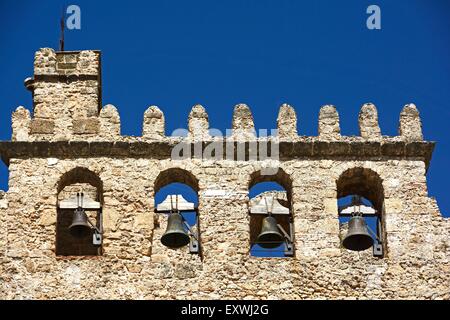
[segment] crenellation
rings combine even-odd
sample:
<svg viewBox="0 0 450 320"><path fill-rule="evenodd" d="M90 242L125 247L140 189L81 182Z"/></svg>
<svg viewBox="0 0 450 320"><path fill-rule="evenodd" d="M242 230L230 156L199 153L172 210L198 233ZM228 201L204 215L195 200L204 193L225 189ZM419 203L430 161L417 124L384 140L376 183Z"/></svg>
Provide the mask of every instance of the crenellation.
<svg viewBox="0 0 450 320"><path fill-rule="evenodd" d="M277 123L278 135L280 139L295 139L298 137L297 130L297 116L294 108L287 103L281 105L277 119Z"/></svg>
<svg viewBox="0 0 450 320"><path fill-rule="evenodd" d="M99 117L100 122L99 135L102 138L109 140L119 140L121 133L121 129L120 116L116 107L110 104L108 104L101 109Z"/></svg>
<svg viewBox="0 0 450 320"><path fill-rule="evenodd" d="M319 134L320 139L327 140L340 140L340 134L339 115L337 111L335 106L331 105L326 105L321 107L319 115L319 122L318 126Z"/></svg>
<svg viewBox="0 0 450 320"><path fill-rule="evenodd" d="M376 141L381 139L381 131L378 122L378 114L377 109L375 105L371 103L365 103L361 108L358 119L360 134L363 139L371 140Z"/></svg>
<svg viewBox="0 0 450 320"><path fill-rule="evenodd" d="M450 219L442 217L436 200L428 195L426 174L435 143L423 140L421 122L417 108L412 104L405 106L400 115L399 137L381 136L376 106L368 102L362 106L359 115L360 136L340 136L339 113L332 104L320 108L318 136L298 136L296 110L286 103L280 107L277 122L278 136L257 137L252 112L246 104L234 106L231 137L210 136L208 114L202 105L193 106L188 117L188 134L184 137L165 135L165 114L157 106L151 106L143 114L142 137L122 136L120 116L116 107L109 104L101 108L100 53L96 51L56 52L51 49L41 49L36 53L34 79L26 79L26 87L33 91L34 114L21 106L12 113L12 141L0 141L0 156L9 169L8 192L0 192L0 299L398 299L450 299ZM199 233L200 253L191 253L187 245L177 249L164 246L161 239L168 225L168 213L157 211L156 194L171 183L181 183L192 189L198 200L195 210L199 222L191 229ZM340 221L340 198L358 194L368 200L380 219L383 254L375 257L371 248L364 251L352 251L342 245L350 224ZM251 247L261 230L262 216L250 215L250 208L264 198L274 196L283 208L277 221L289 234L294 252L279 258L254 256ZM79 190L85 192L101 210L101 219L97 220L97 211L86 212L89 218L103 228L101 245L94 245L89 238L78 243L68 232L74 210L61 206L62 200L72 199ZM285 191L268 191L250 198L251 188L262 182L278 183ZM174 151L181 145L194 152L181 159L174 157ZM198 156L209 152L213 146L216 154L211 159ZM259 157L249 157L256 149Z"/></svg>
<svg viewBox="0 0 450 320"><path fill-rule="evenodd" d="M205 109L202 105L196 104L198 105L193 106L188 118L188 124L189 138L196 140L200 140L204 141L210 140L208 115Z"/></svg>
<svg viewBox="0 0 450 320"><path fill-rule="evenodd" d="M157 140L165 138L165 120L163 112L156 106L150 106L145 112L144 114L143 131L142 135L144 139Z"/></svg>
<svg viewBox="0 0 450 320"><path fill-rule="evenodd" d="M78 60L76 65L76 69L78 74L90 75L97 76L99 72L100 68L100 57L95 51L89 50L85 50L80 52L78 56Z"/></svg>
<svg viewBox="0 0 450 320"><path fill-rule="evenodd" d="M237 104L234 108L232 122L232 134L231 138L235 140L254 140L256 137L256 132L254 124L253 116L249 107L245 104Z"/></svg>
<svg viewBox="0 0 450 320"><path fill-rule="evenodd" d="M52 49L44 48L36 52L34 67L34 78L26 78L25 86L33 92L33 116L29 122L15 120L15 132L19 130L18 126L25 127L21 132L21 140L57 141L86 139L90 141L101 140L129 141L135 138L120 135L120 115L109 116L101 107L101 52L90 50L56 52ZM325 105L320 109L318 131L318 137L300 137L297 132L297 114L293 107L285 103L280 107L277 119L278 138L289 141L317 139L324 141L379 141L399 141L404 140L410 142L423 140L420 118L416 107L412 104L405 106L400 115L399 137L386 137L381 135L376 107L371 103L364 103L359 114L360 137L343 137L340 132L339 115L335 107L331 105ZM244 104L239 104L234 107L230 139L246 141L257 139L254 121L250 108ZM189 113L187 139L209 141L219 139L210 137L208 116L204 107L196 104ZM163 141L168 138L165 134L165 123L164 114L154 105L145 110L142 134L142 139Z"/></svg>
<svg viewBox="0 0 450 320"><path fill-rule="evenodd" d="M6 192L2 190L0 190L0 209L7 209L8 207L8 203L6 197Z"/></svg>
<svg viewBox="0 0 450 320"><path fill-rule="evenodd" d="M406 104L400 113L399 134L403 139L410 141L423 141L422 129L422 125L418 109L414 104Z"/></svg>
<svg viewBox="0 0 450 320"><path fill-rule="evenodd" d="M12 113L12 136L11 141L28 141L29 137L30 131L31 116L29 110L23 107L24 106L20 106Z"/></svg>

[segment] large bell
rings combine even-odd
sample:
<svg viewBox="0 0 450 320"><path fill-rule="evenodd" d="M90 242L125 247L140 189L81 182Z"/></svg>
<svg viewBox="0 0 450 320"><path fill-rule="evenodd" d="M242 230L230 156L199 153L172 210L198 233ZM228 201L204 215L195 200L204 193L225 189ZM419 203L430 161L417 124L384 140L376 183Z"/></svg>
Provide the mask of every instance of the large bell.
<svg viewBox="0 0 450 320"><path fill-rule="evenodd" d="M170 214L168 220L167 228L161 239L162 244L167 247L174 248L178 248L186 245L190 242L190 238L187 232L184 227L183 219L180 213L175 212Z"/></svg>
<svg viewBox="0 0 450 320"><path fill-rule="evenodd" d="M350 250L359 251L365 250L369 248L373 245L373 238L369 235L366 223L363 217L359 216L354 216L349 220L348 227L348 231L342 243L344 247Z"/></svg>
<svg viewBox="0 0 450 320"><path fill-rule="evenodd" d="M263 219L260 235L259 233L256 241L261 247L271 249L269 248L274 248L279 246L283 242L284 238L283 236L279 231L277 224L276 219L271 216L269 216Z"/></svg>
<svg viewBox="0 0 450 320"><path fill-rule="evenodd" d="M87 220L87 216L84 210L80 208L79 208L74 211L72 223L69 227L69 231L72 236L76 238L83 238L91 234L92 230Z"/></svg>

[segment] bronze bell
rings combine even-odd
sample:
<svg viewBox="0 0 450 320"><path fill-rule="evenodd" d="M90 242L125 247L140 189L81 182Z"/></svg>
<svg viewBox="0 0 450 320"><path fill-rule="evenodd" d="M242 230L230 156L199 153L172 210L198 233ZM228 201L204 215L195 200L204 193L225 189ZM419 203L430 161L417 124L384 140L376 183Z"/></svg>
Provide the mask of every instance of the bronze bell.
<svg viewBox="0 0 450 320"><path fill-rule="evenodd" d="M186 245L190 242L190 238L187 232L184 227L182 215L178 212L174 212L169 215L167 227L166 231L161 238L161 241L164 246L171 248L178 248Z"/></svg>
<svg viewBox="0 0 450 320"><path fill-rule="evenodd" d="M69 227L69 231L72 236L76 238L83 238L91 234L92 230L90 225L87 220L87 216L85 212L82 208L79 208L74 211L72 223Z"/></svg>
<svg viewBox="0 0 450 320"><path fill-rule="evenodd" d="M284 238L282 234L279 231L277 224L276 219L271 216L267 216L269 217L264 218L262 224L261 231L257 238L256 242L262 247L268 249L277 247L283 242Z"/></svg>
<svg viewBox="0 0 450 320"><path fill-rule="evenodd" d="M348 231L342 243L344 247L350 250L356 251L360 251L365 250L369 248L373 245L373 239L368 232L367 226L365 221L363 217L359 216L354 216L349 220L348 227Z"/></svg>

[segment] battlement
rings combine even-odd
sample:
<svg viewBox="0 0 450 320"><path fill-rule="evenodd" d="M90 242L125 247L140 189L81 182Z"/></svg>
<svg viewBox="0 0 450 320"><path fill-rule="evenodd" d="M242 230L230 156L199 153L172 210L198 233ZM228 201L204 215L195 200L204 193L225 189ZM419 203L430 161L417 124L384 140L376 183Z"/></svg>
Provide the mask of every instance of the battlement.
<svg viewBox="0 0 450 320"><path fill-rule="evenodd" d="M353 157L366 158L387 157L393 159L401 158L422 159L428 168L435 142L423 141L421 121L417 108L412 104L405 105L400 115L399 136L391 137L382 135L378 123L377 108L372 104L364 104L359 114L360 136L344 136L340 135L339 116L335 107L328 105L321 107L319 115L319 136L298 136L296 114L292 106L285 104L281 105L277 120L278 127L275 135L257 137L252 115L248 106L240 104L234 108L231 135L219 137L210 135L208 117L205 109L200 105L194 105L188 118L188 128L185 137L165 136L165 116L158 107L152 106L147 109L144 115L143 133L141 137L124 136L120 135L120 119L116 107L108 105L101 109L98 118L90 121L99 121L95 131L89 131L88 121L83 123L78 119L72 123L83 128L75 127L72 134L66 131L65 140L61 136L34 134L29 131L30 114L25 108L19 107L13 114L13 142L0 142L0 152L5 162L9 163L9 158L30 155L46 157L72 154L77 155L115 156L146 157L169 158L174 148L181 142L185 143L185 148L195 150L202 155L209 145L214 144L224 150L224 158L238 160L235 151L243 146L245 155L243 160L247 159L253 148L257 158L268 156L267 151L261 147L265 144L276 145L277 152L281 159L287 160L302 157L318 158L325 157ZM189 157L194 156L196 152L192 151ZM226 151L233 153L227 156Z"/></svg>
<svg viewBox="0 0 450 320"><path fill-rule="evenodd" d="M26 87L33 93L33 115L23 107L18 107L12 116L12 141L165 141L171 138L166 136L164 113L156 106L151 106L144 112L142 137L121 136L120 131L120 117L117 108L112 105L101 106L101 51L78 51L56 52L52 49L44 48L36 52L34 64L34 78L28 78L25 82ZM280 106L277 122L277 132L274 138L284 141L306 141L310 140L333 141L403 141L410 142L423 140L421 120L415 104L407 104L400 113L399 136L395 137L383 136L379 127L377 108L372 103L366 103L360 108L359 119L360 137L349 137L341 135L338 112L335 106L325 105L320 110L318 120L318 136L314 137L299 136L297 129L297 116L294 108L286 103ZM231 126L231 134L225 139L239 141L249 141L257 139L252 113L246 104L237 104L234 108ZM207 111L200 105L194 105L188 117L187 139L193 141L210 141L216 139L211 136Z"/></svg>
<svg viewBox="0 0 450 320"><path fill-rule="evenodd" d="M400 114L399 129L399 135L394 137L382 136L378 121L378 116L376 106L370 103L365 103L361 108L358 119L360 132L360 136L343 136L340 131L339 116L336 107L331 105L325 105L320 109L319 118L319 135L310 137L298 135L296 113L293 107L284 103L280 108L277 120L277 130L273 137L283 141L304 141L309 140L334 141L395 141L416 142L423 141L422 126L418 110L414 104L406 104ZM32 119L29 111L20 105L12 115L13 136L11 141L75 141L79 140L88 141L164 141L172 136L166 136L165 127L165 117L162 111L156 106L151 106L144 113L142 137L122 136L120 132L120 117L116 107L109 104L102 108L97 117L91 117L90 122L74 118L72 130L65 131L66 135L62 136L44 128L38 132L30 126L36 118ZM250 141L258 139L251 111L247 105L239 104L234 107L231 130L231 135L223 137L237 141ZM207 112L203 106L195 104L188 117L187 139L193 141L211 141L219 138L211 136ZM54 128L54 119L41 124Z"/></svg>

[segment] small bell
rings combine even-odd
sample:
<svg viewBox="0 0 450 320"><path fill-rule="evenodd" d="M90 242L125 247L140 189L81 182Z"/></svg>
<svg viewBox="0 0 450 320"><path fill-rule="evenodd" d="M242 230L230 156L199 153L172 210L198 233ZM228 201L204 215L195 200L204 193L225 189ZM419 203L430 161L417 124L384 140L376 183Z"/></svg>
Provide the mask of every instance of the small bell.
<svg viewBox="0 0 450 320"><path fill-rule="evenodd" d="M92 230L87 220L87 216L85 212L82 208L77 208L74 212L73 216L72 223L69 227L69 231L72 236L76 238L84 238L89 235L91 234Z"/></svg>
<svg viewBox="0 0 450 320"><path fill-rule="evenodd" d="M168 221L167 228L161 239L162 244L167 247L172 248L178 248L186 245L190 242L190 238L188 232L184 229L183 219L180 213L174 212L169 215Z"/></svg>
<svg viewBox="0 0 450 320"><path fill-rule="evenodd" d="M263 220L260 234L258 236L256 242L262 247L268 249L277 247L283 242L284 238L282 234L279 231L277 224L276 219L271 216L268 216Z"/></svg>
<svg viewBox="0 0 450 320"><path fill-rule="evenodd" d="M348 231L342 243L344 247L350 250L357 251L361 251L365 250L369 248L373 245L373 239L368 232L367 226L365 221L363 217L359 216L353 216L350 220L348 224Z"/></svg>

